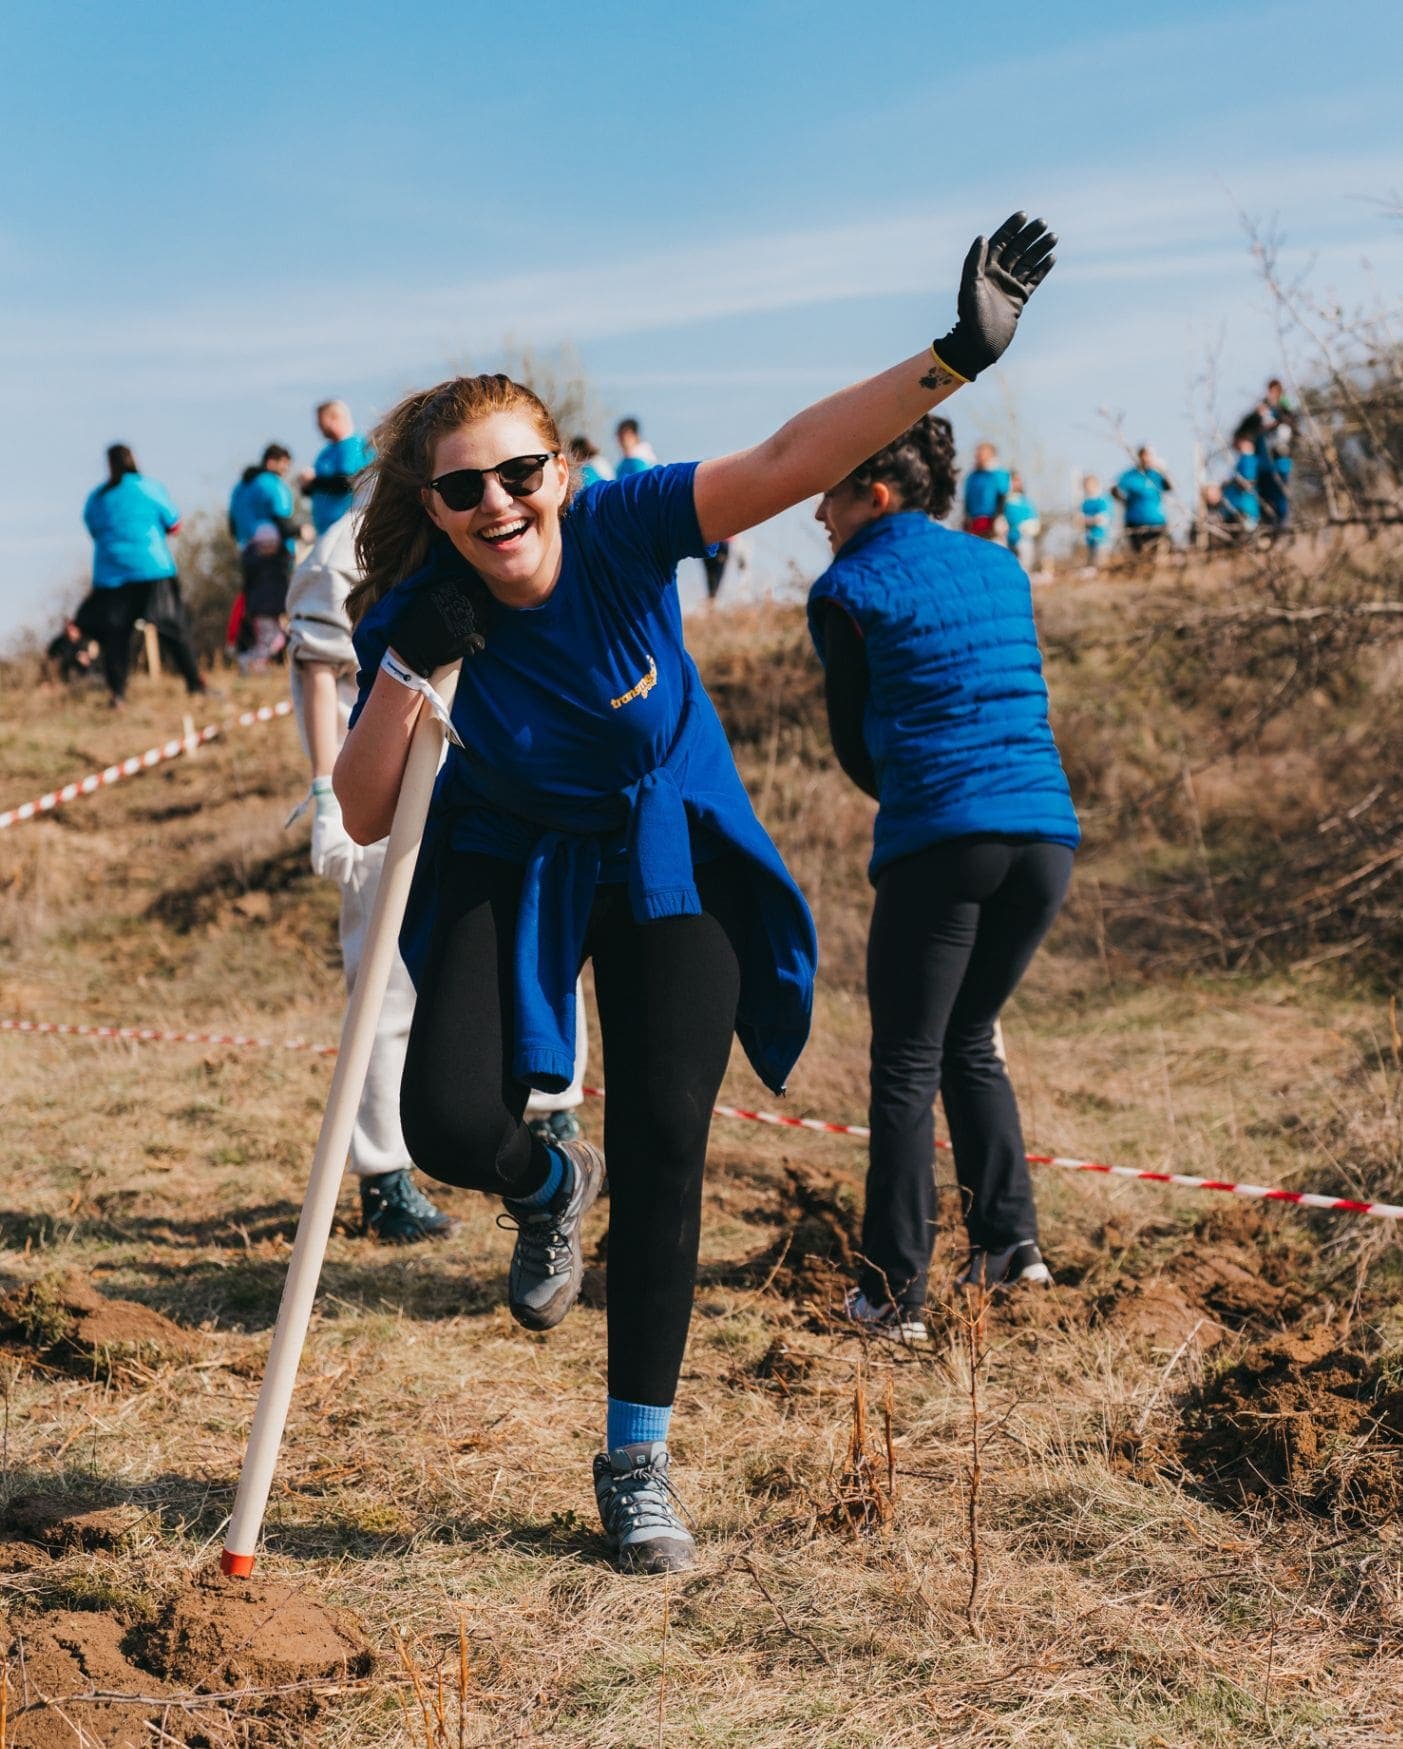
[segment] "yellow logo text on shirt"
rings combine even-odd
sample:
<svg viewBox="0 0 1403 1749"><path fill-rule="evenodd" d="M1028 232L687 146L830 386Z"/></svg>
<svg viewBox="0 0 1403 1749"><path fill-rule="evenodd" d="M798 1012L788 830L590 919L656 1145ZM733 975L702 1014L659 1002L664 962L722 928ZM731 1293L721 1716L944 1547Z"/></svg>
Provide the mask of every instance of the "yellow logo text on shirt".
<svg viewBox="0 0 1403 1749"><path fill-rule="evenodd" d="M648 673L641 678L632 688L620 696L610 701L611 708L616 710L639 698L645 698L657 684L658 674L655 660L650 655Z"/></svg>

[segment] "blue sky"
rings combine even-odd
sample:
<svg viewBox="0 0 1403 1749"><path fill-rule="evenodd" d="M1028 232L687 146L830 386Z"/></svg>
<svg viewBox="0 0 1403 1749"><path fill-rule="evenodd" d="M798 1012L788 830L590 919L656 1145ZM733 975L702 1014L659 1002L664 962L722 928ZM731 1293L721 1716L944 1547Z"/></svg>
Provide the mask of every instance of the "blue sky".
<svg viewBox="0 0 1403 1749"><path fill-rule="evenodd" d="M0 633L47 620L80 591L88 555L79 515L109 441L126 440L186 510L222 505L236 472L270 438L311 459L313 402L340 393L366 422L393 397L464 362L491 366L506 344L574 343L607 415L636 412L665 458L700 456L753 442L810 398L911 352L946 327L968 238L1022 204L1061 232L1060 265L1032 307L1008 365L951 403L962 449L989 433L1026 466L1047 509L1066 504L1073 468L1117 469L1121 457L1099 409L1123 413L1132 443L1148 436L1183 477L1192 458L1191 383L1216 350L1221 411L1230 417L1280 362L1271 322L1240 236L1238 208L1281 223L1292 262L1351 299L1399 284L1403 236L1373 205L1403 178L1394 9L1365 0L1343 6L1178 3L1151 13L1011 0L998 9L824 0L712 0L689 9L601 3L575 8L468 3L196 6L55 0L10 16L0 90L7 148L0 177L0 393ZM822 550L797 515L755 537L757 570L815 569Z"/></svg>

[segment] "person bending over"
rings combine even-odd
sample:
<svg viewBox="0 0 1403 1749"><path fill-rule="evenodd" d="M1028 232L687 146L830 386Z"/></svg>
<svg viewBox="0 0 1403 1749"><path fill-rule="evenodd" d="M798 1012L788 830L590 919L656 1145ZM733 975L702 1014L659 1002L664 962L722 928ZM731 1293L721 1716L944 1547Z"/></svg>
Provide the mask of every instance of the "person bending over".
<svg viewBox="0 0 1403 1749"><path fill-rule="evenodd" d="M809 593L809 627L822 664L834 750L846 775L879 802L869 874L876 891L866 959L871 1031L870 1158L862 1236L863 1266L843 1309L856 1324L905 1341L925 1337L923 1314L936 1217L933 1104L938 1092L945 1108L970 1249L960 1283L988 1289L1050 1280L1038 1246L1037 1218L1016 1100L996 1043L995 1023L1063 903L1080 830L1051 729L1028 577L1007 548L939 526L954 497L956 474L951 427L930 414L829 487L817 509L836 557Z"/></svg>
<svg viewBox="0 0 1403 1749"><path fill-rule="evenodd" d="M604 1179L604 1156L584 1141L547 1144L521 1121L531 1086L562 1086L572 1072L575 978L592 957L609 1091L604 1130L610 1188L605 1448L594 1459L594 1488L610 1551L621 1568L652 1573L693 1565L694 1542L676 1507L666 1441L693 1301L707 1133L734 1033L766 1086L780 1093L809 1033L817 945L808 908L751 808L714 709L684 646L675 566L823 489L954 391L1009 344L1021 305L1051 264L1051 236L1020 214L969 253L955 329L934 347L807 409L754 448L704 462L657 467L568 496L569 470L552 415L530 391L502 376L457 378L403 400L382 425L359 546L366 582L352 599L362 694L334 776L348 832L365 843L388 831L428 675L463 658L451 719L457 739L440 772L400 943L419 992L401 1099L405 1136L417 1165L434 1176L502 1197L517 1235L509 1278L509 1306L528 1329L558 1325L580 1292L582 1222Z"/></svg>

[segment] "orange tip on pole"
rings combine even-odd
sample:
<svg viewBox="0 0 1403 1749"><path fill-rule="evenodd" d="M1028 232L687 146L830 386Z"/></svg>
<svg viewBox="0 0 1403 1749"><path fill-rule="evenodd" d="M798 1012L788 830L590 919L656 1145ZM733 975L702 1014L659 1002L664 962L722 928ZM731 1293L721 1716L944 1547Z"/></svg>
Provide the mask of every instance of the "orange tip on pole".
<svg viewBox="0 0 1403 1749"><path fill-rule="evenodd" d="M235 1578L248 1578L254 1570L255 1556L235 1554L226 1548L221 1555L221 1573L225 1576Z"/></svg>

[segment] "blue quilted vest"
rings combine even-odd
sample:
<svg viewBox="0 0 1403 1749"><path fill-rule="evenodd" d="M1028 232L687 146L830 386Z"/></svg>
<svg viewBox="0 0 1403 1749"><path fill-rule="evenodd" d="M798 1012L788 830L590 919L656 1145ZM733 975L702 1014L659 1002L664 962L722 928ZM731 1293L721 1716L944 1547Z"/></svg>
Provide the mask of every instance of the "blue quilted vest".
<svg viewBox="0 0 1403 1749"><path fill-rule="evenodd" d="M1078 846L1080 829L1052 731L1028 578L1012 553L998 544L946 529L921 512L906 511L877 518L848 539L809 594L809 624L820 660L825 659L821 603L833 601L854 620L864 638L871 680L863 731L878 779L879 806L869 873L873 880L889 862L944 840L974 834L1001 834Z"/></svg>

